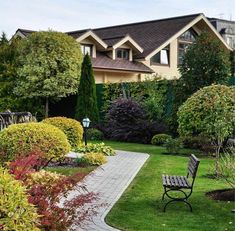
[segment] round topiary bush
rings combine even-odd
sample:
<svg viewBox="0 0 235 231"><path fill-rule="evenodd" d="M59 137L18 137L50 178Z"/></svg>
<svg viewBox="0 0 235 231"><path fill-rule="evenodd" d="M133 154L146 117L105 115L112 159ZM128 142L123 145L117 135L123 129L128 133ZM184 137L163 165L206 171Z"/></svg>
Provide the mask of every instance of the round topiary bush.
<svg viewBox="0 0 235 231"><path fill-rule="evenodd" d="M104 138L104 136L103 132L100 131L100 130L93 128L91 128L87 130L87 136L88 140L103 140Z"/></svg>
<svg viewBox="0 0 235 231"><path fill-rule="evenodd" d="M152 144L155 145L163 145L167 140L172 138L170 135L166 134L158 134L154 135L151 141Z"/></svg>
<svg viewBox="0 0 235 231"><path fill-rule="evenodd" d="M61 130L54 126L49 124L43 123L26 123L22 124L16 124L12 125L0 132L0 162L11 161L15 159L15 157L22 156L26 156L31 154L36 151L40 152L45 159L50 160L57 160L62 158L70 151L71 147L69 143L65 134Z"/></svg>
<svg viewBox="0 0 235 231"><path fill-rule="evenodd" d="M53 117L45 119L41 122L53 125L57 127L63 131L66 135L72 148L76 148L77 146L81 144L83 137L83 128L81 124L76 120L64 117Z"/></svg>
<svg viewBox="0 0 235 231"><path fill-rule="evenodd" d="M13 178L8 172L8 171L0 167L0 225L0 230L9 230L26 231L24 230L41 231L36 226L39 217L36 212L36 208L32 205L28 203L27 194L26 196L25 189L21 183Z"/></svg>

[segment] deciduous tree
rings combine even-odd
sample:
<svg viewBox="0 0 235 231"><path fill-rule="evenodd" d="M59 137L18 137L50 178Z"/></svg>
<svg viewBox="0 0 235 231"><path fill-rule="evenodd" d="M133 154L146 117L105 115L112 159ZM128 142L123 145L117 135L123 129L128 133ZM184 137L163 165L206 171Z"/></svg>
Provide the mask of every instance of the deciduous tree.
<svg viewBox="0 0 235 231"><path fill-rule="evenodd" d="M49 105L49 101L55 99L59 99L68 95L76 93L79 81L81 62L81 54L80 45L71 37L63 33L48 31L46 32L37 32L32 34L22 42L20 49L19 61L20 65L18 71L17 85L14 90L16 94L25 98L37 98L45 100L45 116L48 117Z"/></svg>

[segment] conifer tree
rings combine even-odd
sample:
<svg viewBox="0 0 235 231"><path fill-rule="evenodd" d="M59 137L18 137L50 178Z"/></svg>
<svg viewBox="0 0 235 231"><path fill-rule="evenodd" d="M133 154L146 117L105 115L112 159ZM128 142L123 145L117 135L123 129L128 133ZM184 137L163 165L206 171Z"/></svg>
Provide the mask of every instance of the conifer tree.
<svg viewBox="0 0 235 231"><path fill-rule="evenodd" d="M91 60L88 54L87 53L84 57L82 65L80 82L78 90L77 104L75 118L81 122L83 118L88 117L91 121L93 123L97 123L99 120L99 115L97 103L96 89L94 75Z"/></svg>

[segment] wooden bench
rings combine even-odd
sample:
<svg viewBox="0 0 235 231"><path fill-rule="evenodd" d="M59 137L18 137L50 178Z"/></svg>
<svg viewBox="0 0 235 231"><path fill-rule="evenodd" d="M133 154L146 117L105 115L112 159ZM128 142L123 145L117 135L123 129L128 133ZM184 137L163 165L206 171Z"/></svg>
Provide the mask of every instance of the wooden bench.
<svg viewBox="0 0 235 231"><path fill-rule="evenodd" d="M200 161L195 155L191 154L189 160L187 172L187 176L174 176L162 175L162 181L164 189L164 192L162 197L162 201L164 200L165 194L168 198L172 199L166 203L164 207L164 213L166 210L166 208L170 203L180 201L178 202L183 202L189 206L191 213L192 211L192 207L190 203L187 200L191 195L193 191L193 187L197 172ZM183 197L174 197L169 193L173 191L177 191L183 193ZM185 191L190 190L187 192Z"/></svg>

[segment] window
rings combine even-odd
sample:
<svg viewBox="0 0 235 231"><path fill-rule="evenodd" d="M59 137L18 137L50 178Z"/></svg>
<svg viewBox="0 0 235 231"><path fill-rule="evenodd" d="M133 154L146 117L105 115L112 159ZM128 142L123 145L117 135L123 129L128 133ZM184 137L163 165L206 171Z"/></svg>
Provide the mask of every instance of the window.
<svg viewBox="0 0 235 231"><path fill-rule="evenodd" d="M184 56L187 50L187 48L191 45L187 43L179 43L178 48L178 64L182 64Z"/></svg>
<svg viewBox="0 0 235 231"><path fill-rule="evenodd" d="M119 59L127 59L128 61L129 57L129 50L127 49L117 49L116 53L116 57Z"/></svg>
<svg viewBox="0 0 235 231"><path fill-rule="evenodd" d="M170 61L169 60L169 46L166 47L156 54L150 59L151 64L154 64L152 65L156 64L169 65Z"/></svg>
<svg viewBox="0 0 235 231"><path fill-rule="evenodd" d="M91 56L92 54L92 45L82 44L81 45L81 50L83 55L89 54L87 55Z"/></svg>
<svg viewBox="0 0 235 231"><path fill-rule="evenodd" d="M194 42L195 42L197 36L196 32L192 29L189 29L189 30L185 32L180 36L178 40L179 40L178 45L178 65L182 64L184 56L189 46Z"/></svg>

